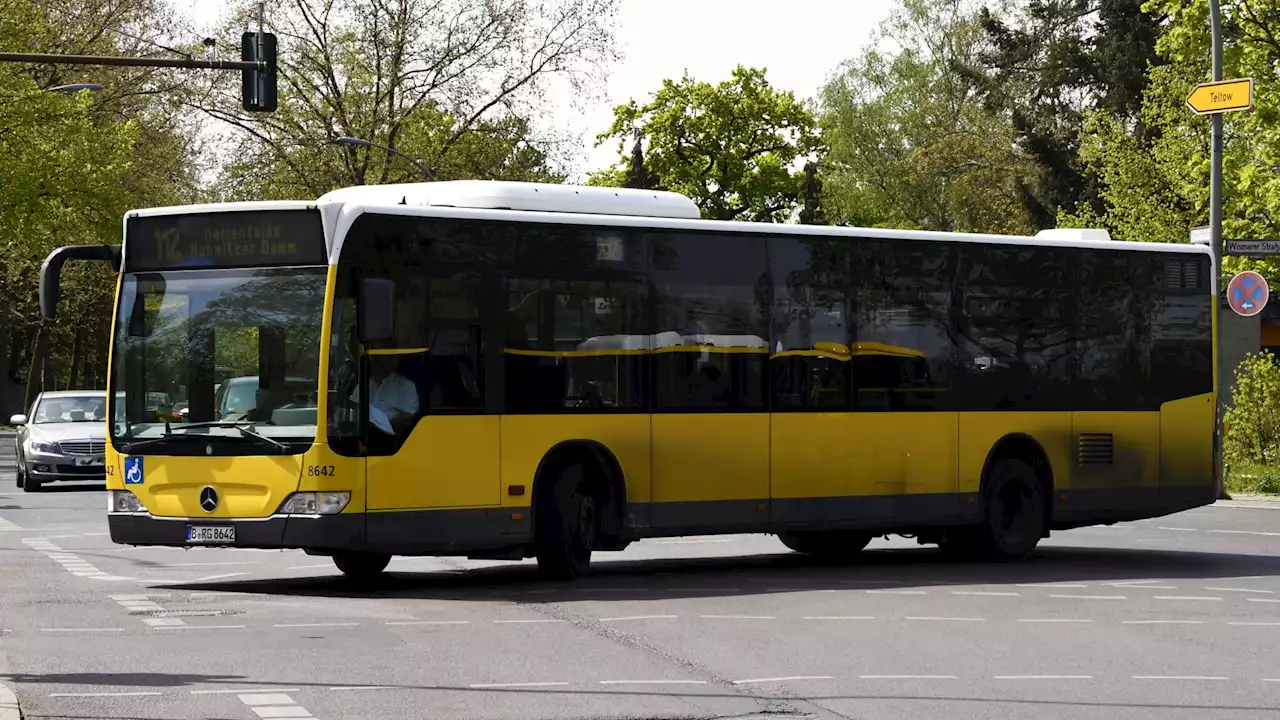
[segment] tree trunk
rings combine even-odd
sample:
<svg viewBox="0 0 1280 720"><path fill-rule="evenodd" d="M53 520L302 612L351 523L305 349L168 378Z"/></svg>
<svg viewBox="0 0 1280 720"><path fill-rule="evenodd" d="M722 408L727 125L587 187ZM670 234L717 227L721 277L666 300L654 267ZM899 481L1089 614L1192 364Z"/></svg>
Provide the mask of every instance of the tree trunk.
<svg viewBox="0 0 1280 720"><path fill-rule="evenodd" d="M23 407L30 408L34 402L36 397L43 389L47 335L46 328L42 322L37 329L30 355L31 361L26 384L26 394Z"/></svg>
<svg viewBox="0 0 1280 720"><path fill-rule="evenodd" d="M72 351L66 387L67 390L79 389L77 383L80 367L83 362L83 322L74 332Z"/></svg>

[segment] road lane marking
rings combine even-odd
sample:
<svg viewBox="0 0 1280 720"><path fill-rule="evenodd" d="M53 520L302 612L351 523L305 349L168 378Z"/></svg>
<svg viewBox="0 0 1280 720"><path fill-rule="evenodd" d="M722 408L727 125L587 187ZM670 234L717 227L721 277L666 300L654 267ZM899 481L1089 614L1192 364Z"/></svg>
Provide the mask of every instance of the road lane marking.
<svg viewBox="0 0 1280 720"><path fill-rule="evenodd" d="M863 591L869 594L905 595L926 595L928 591L920 590L903 590L881 589L868 589Z"/></svg>
<svg viewBox="0 0 1280 720"><path fill-rule="evenodd" d="M116 632L124 632L124 628L118 628L115 627L111 628L41 628L40 632L80 633Z"/></svg>
<svg viewBox="0 0 1280 720"><path fill-rule="evenodd" d="M626 616L606 618L599 619L599 622L615 622L641 620L656 619L675 619L679 617L676 615L639 615L637 616Z"/></svg>
<svg viewBox="0 0 1280 720"><path fill-rule="evenodd" d="M261 718L309 718L313 717L310 712L296 703L290 695L281 693L246 693L237 695L238 699L252 710Z"/></svg>
<svg viewBox="0 0 1280 720"><path fill-rule="evenodd" d="M1204 621L1196 620L1126 620L1121 622L1124 624L1175 624L1196 625L1200 625L1204 624Z"/></svg>
<svg viewBox="0 0 1280 720"><path fill-rule="evenodd" d="M1167 531L1184 532L1197 532L1200 530L1196 528L1177 527L1165 526L1157 526L1156 529L1161 530Z"/></svg>
<svg viewBox="0 0 1280 720"><path fill-rule="evenodd" d="M1037 623L1094 623L1093 619L1067 618L1020 618L1016 622Z"/></svg>
<svg viewBox="0 0 1280 720"><path fill-rule="evenodd" d="M657 540L652 544L700 544L723 543L728 543L733 541L732 539L716 538L708 539L691 539L669 540Z"/></svg>
<svg viewBox="0 0 1280 720"><path fill-rule="evenodd" d="M1247 593L1260 594L1275 594L1273 590L1230 587L1206 587L1203 589L1210 591Z"/></svg>
<svg viewBox="0 0 1280 720"><path fill-rule="evenodd" d="M423 621L416 620L412 621L388 621L383 624L390 626L420 626L443 625L463 625L470 624L470 621L464 620L436 621Z"/></svg>
<svg viewBox="0 0 1280 720"><path fill-rule="evenodd" d="M153 629L158 630L216 630L239 629L245 629L247 625L177 625L173 626L160 626Z"/></svg>
<svg viewBox="0 0 1280 720"><path fill-rule="evenodd" d="M830 676L787 676L785 677L759 678L736 680L730 682L734 685L739 685L761 683L788 682L793 681L816 680L829 680L834 679Z"/></svg>
<svg viewBox="0 0 1280 720"><path fill-rule="evenodd" d="M1221 601L1222 597L1212 596L1201 596L1179 595L1173 596L1154 596L1154 600L1181 601Z"/></svg>
<svg viewBox="0 0 1280 720"><path fill-rule="evenodd" d="M1095 676L1087 675L998 675L993 678L997 680L1093 680Z"/></svg>
<svg viewBox="0 0 1280 720"><path fill-rule="evenodd" d="M206 576L189 580L170 580L166 582L191 583L198 583L224 579L242 576L249 574L246 572L232 572L234 573L229 573Z"/></svg>
<svg viewBox="0 0 1280 720"><path fill-rule="evenodd" d="M1248 602L1265 603L1280 603L1280 599L1260 598L1247 598Z"/></svg>
<svg viewBox="0 0 1280 720"><path fill-rule="evenodd" d="M331 691L339 692L346 691L379 690L399 689L395 686L336 686L328 688Z"/></svg>
<svg viewBox="0 0 1280 720"><path fill-rule="evenodd" d="M858 679L867 680L953 680L958 679L957 676L951 675L860 675Z"/></svg>
<svg viewBox="0 0 1280 720"><path fill-rule="evenodd" d="M605 680L598 683L602 685L625 685L629 684L646 685L706 685L707 681L695 680Z"/></svg>
<svg viewBox="0 0 1280 720"><path fill-rule="evenodd" d="M873 616L805 616L803 620L872 620L877 619Z"/></svg>
<svg viewBox="0 0 1280 720"><path fill-rule="evenodd" d="M1274 537L1280 537L1280 532L1271 532L1253 531L1239 530L1217 529L1212 529L1205 531L1209 533L1259 536Z"/></svg>
<svg viewBox="0 0 1280 720"><path fill-rule="evenodd" d="M359 626L359 623L353 622L339 623L341 622L333 622L331 623L293 623L275 624L271 627L280 628L319 628L342 627L354 627Z"/></svg>
<svg viewBox="0 0 1280 720"><path fill-rule="evenodd" d="M254 693L268 693L272 694L276 693L299 692L299 688L253 688L249 689L214 689L192 690L188 692L193 695L249 694Z"/></svg>
<svg viewBox="0 0 1280 720"><path fill-rule="evenodd" d="M262 564L262 561L234 561L232 562L197 562L173 563L161 565L160 567L169 567L173 568L184 567L204 567L227 566L238 566Z"/></svg>
<svg viewBox="0 0 1280 720"><path fill-rule="evenodd" d="M705 619L730 619L753 620L775 620L776 616L761 616L739 615L701 615L698 617Z"/></svg>
<svg viewBox="0 0 1280 720"><path fill-rule="evenodd" d="M1022 593L1011 592L977 591L952 591L951 595L966 596L1001 597L1020 597Z"/></svg>
<svg viewBox="0 0 1280 720"><path fill-rule="evenodd" d="M501 688L543 687L550 687L567 686L571 683L565 682L523 682L521 683L500 683L472 684L467 687L474 689Z"/></svg>
<svg viewBox="0 0 1280 720"><path fill-rule="evenodd" d="M293 566L286 567L287 570L302 570L307 569L330 568L334 568L333 563L322 563L318 564L314 564Z"/></svg>
<svg viewBox="0 0 1280 720"><path fill-rule="evenodd" d="M550 623L552 624L565 622L563 620L555 619L509 619L507 620L494 620L494 624L545 624Z"/></svg>
<svg viewBox="0 0 1280 720"><path fill-rule="evenodd" d="M1078 583L1020 583L1015 585L1021 587L1029 587L1053 589L1084 588L1088 588L1088 584Z"/></svg>
<svg viewBox="0 0 1280 720"><path fill-rule="evenodd" d="M960 617L921 616L908 616L903 619L910 621L946 621L969 622L984 622L986 618Z"/></svg>
<svg viewBox="0 0 1280 720"><path fill-rule="evenodd" d="M1227 681L1229 678L1222 676L1166 676L1144 675L1136 675L1131 677L1136 680L1164 680L1187 681Z"/></svg>
<svg viewBox="0 0 1280 720"><path fill-rule="evenodd" d="M1049 594L1048 598L1064 599L1099 600L1127 600L1127 597L1122 595L1094 595L1072 594Z"/></svg>
<svg viewBox="0 0 1280 720"><path fill-rule="evenodd" d="M49 697L146 697L155 696L162 693L152 692L146 692L101 693L49 693Z"/></svg>
<svg viewBox="0 0 1280 720"><path fill-rule="evenodd" d="M1269 627L1280 626L1280 622L1254 621L1228 621L1226 625L1235 626L1267 626Z"/></svg>

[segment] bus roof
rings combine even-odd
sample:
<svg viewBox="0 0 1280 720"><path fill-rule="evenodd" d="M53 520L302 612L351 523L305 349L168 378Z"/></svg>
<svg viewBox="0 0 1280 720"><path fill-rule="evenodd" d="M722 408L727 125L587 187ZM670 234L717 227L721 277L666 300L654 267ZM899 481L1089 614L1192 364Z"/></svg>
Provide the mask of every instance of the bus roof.
<svg viewBox="0 0 1280 720"><path fill-rule="evenodd" d="M619 188L473 180L389 185L358 186L334 190L317 199L319 203L331 202L388 205L447 207L621 216L695 219L701 217L698 208L688 197L673 192Z"/></svg>

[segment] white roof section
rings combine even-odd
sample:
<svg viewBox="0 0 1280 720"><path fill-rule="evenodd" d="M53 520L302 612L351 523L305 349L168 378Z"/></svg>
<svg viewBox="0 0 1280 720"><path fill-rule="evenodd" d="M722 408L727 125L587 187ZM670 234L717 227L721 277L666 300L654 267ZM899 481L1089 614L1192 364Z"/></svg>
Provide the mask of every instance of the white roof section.
<svg viewBox="0 0 1280 720"><path fill-rule="evenodd" d="M317 199L319 203L331 203L374 205L397 205L565 213L592 215L700 219L700 212L692 200L680 194L663 191L499 181L464 180L390 185L355 186L332 191Z"/></svg>
<svg viewBox="0 0 1280 720"><path fill-rule="evenodd" d="M242 202L214 203L158 207L132 210L126 213L126 217L138 217L185 214L285 210L302 210L313 209L317 207L317 201L246 201Z"/></svg>
<svg viewBox="0 0 1280 720"><path fill-rule="evenodd" d="M1057 240L1068 242L1108 242L1112 239L1108 231L1104 229L1084 228L1055 228L1040 230L1035 236L1040 239Z"/></svg>

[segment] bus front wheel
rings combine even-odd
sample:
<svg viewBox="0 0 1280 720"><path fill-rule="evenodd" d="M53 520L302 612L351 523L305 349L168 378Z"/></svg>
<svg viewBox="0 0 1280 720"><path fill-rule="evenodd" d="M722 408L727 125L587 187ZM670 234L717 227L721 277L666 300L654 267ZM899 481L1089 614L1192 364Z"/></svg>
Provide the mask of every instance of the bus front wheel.
<svg viewBox="0 0 1280 720"><path fill-rule="evenodd" d="M571 580L586 575L589 570L591 555L597 541L600 515L600 504L597 494L593 492L589 477L583 464L565 466L554 479L550 497L537 508L537 525L535 533L535 549L539 569L545 575L556 580Z"/></svg>
<svg viewBox="0 0 1280 720"><path fill-rule="evenodd" d="M379 575L388 565L391 558L389 554L362 552L340 552L333 555L334 562L338 569L346 576L356 578L369 578Z"/></svg>
<svg viewBox="0 0 1280 720"><path fill-rule="evenodd" d="M1010 458L999 461L992 469L984 495L982 522L968 540L976 545L973 549L986 559L1000 561L1017 561L1029 557L1044 534L1046 523L1046 500L1041 480L1034 468L1023 460Z"/></svg>

